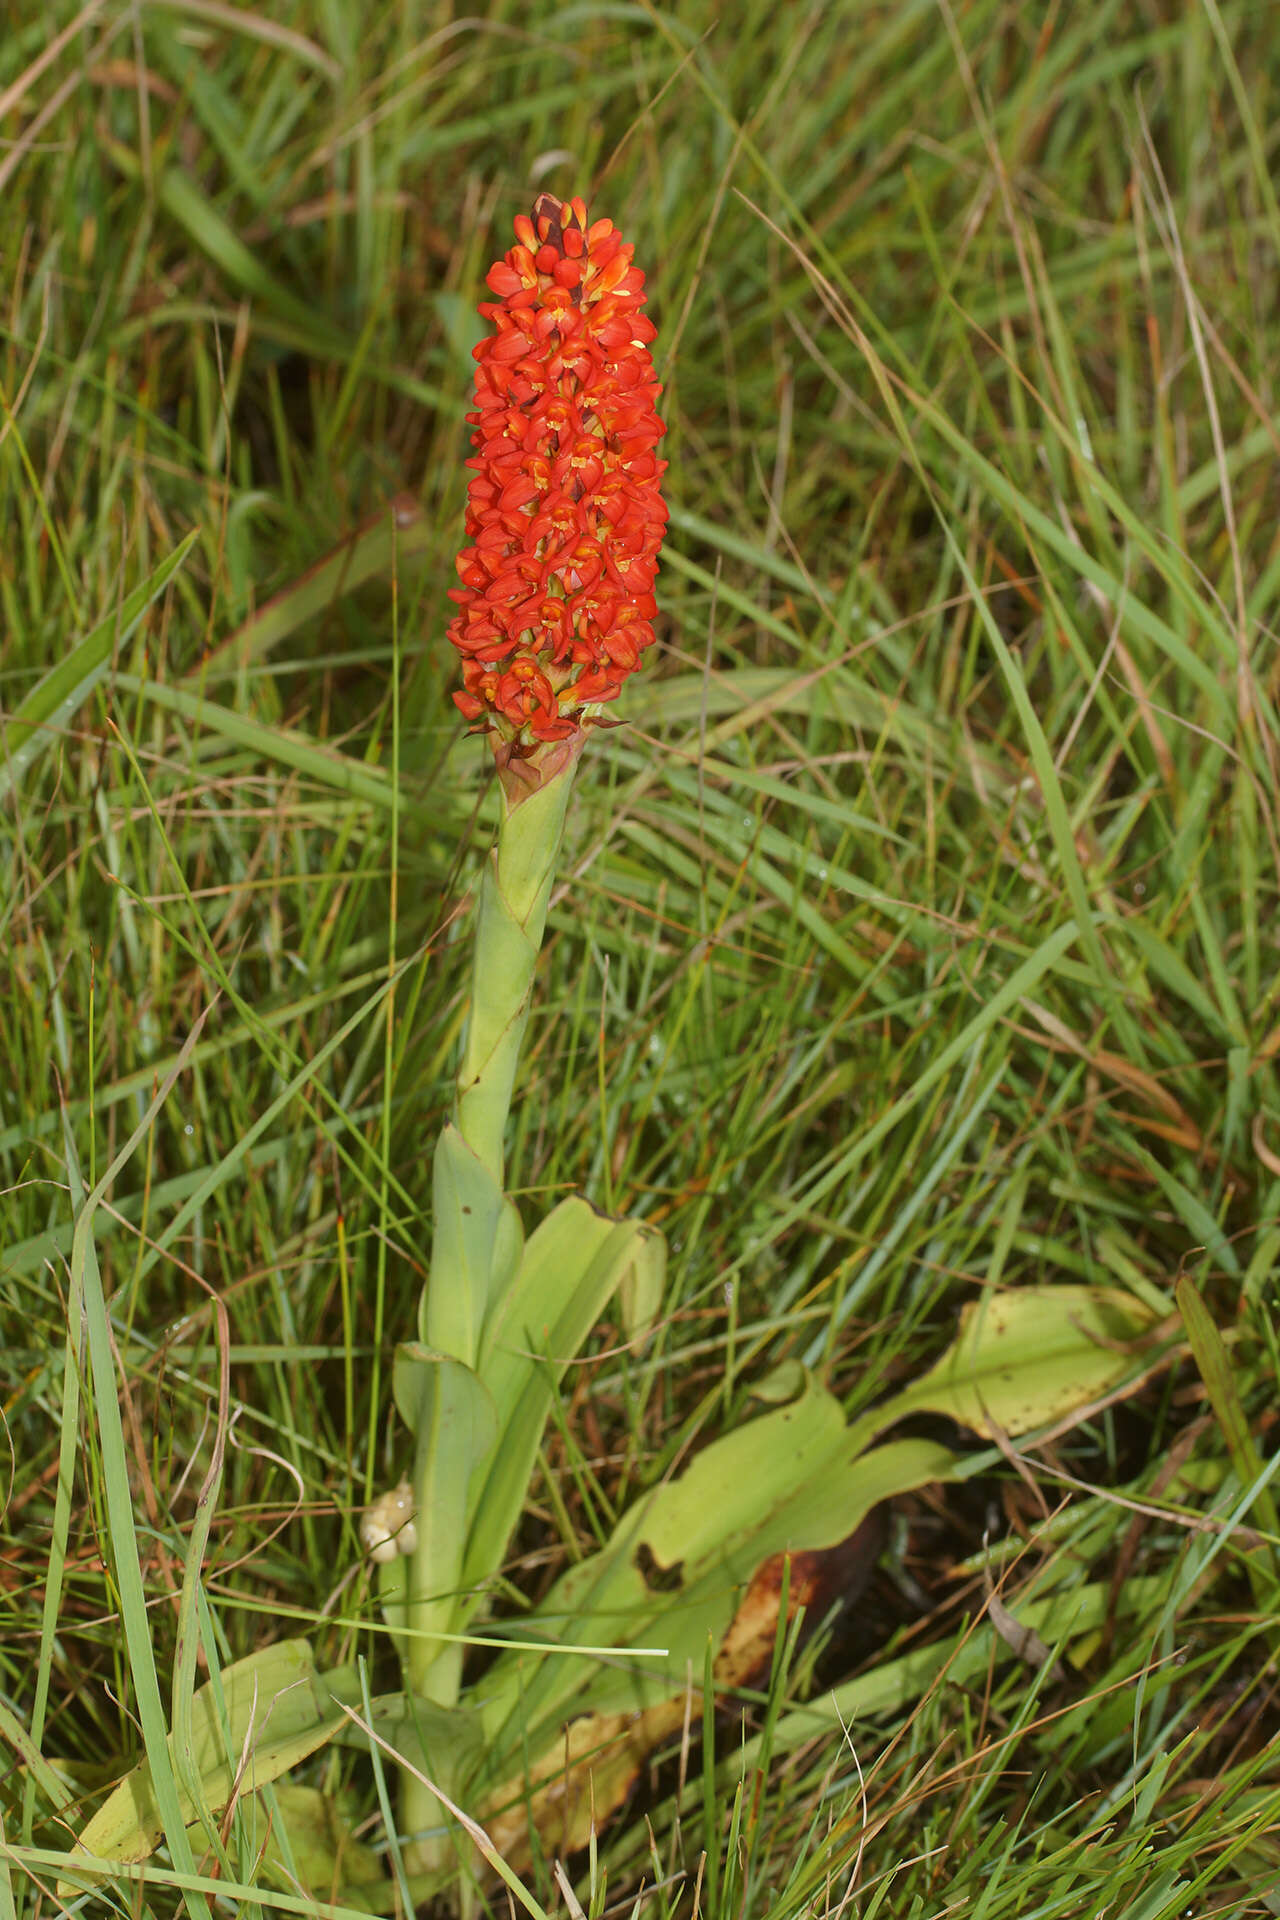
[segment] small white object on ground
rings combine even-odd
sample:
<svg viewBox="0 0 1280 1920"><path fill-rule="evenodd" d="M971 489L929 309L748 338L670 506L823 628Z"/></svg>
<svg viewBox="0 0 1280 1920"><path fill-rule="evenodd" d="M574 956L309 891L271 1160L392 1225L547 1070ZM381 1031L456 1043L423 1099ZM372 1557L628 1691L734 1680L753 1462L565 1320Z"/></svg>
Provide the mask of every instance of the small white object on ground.
<svg viewBox="0 0 1280 1920"><path fill-rule="evenodd" d="M416 1551L417 1539L415 1520L416 1510L411 1488L406 1480L401 1480L394 1488L384 1494L369 1507L361 1519L360 1528L361 1541L372 1559L379 1564L390 1563L400 1554L409 1555Z"/></svg>

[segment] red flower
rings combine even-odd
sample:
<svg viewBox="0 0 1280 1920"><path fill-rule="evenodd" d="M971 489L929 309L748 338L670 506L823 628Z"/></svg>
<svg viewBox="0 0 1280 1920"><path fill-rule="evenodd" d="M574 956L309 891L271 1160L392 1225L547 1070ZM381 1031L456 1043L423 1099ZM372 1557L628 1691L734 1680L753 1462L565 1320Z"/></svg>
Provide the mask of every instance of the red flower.
<svg viewBox="0 0 1280 1920"><path fill-rule="evenodd" d="M667 514L659 487L666 465L655 452L665 427L656 413L657 384L649 348L655 329L642 313L644 278L609 219L587 223L585 203L541 195L530 217L515 218L516 245L486 276L497 301L479 306L497 330L474 350L477 365L466 533L472 543L457 558L460 586L449 591L459 608L448 633L463 658L464 690L452 696L463 715L496 731L509 752L577 735L590 705L613 700L653 639L654 585Z"/></svg>

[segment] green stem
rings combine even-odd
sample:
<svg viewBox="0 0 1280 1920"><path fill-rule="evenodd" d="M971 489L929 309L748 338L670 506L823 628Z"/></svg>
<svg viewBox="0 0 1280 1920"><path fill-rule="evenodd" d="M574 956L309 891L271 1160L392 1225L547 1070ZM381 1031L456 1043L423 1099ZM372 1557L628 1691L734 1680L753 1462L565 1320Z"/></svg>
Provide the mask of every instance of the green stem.
<svg viewBox="0 0 1280 1920"><path fill-rule="evenodd" d="M420 1328L427 1349L474 1368L484 1319L490 1307L489 1284L505 1201L504 1161L506 1129L576 760L575 753L544 783L511 799L503 786L497 839L485 866L479 894L468 1023L456 1083L453 1128L482 1170L479 1199L489 1195L492 1228L477 1229L484 1210L478 1205L462 1209L467 1219L465 1272L456 1271L442 1252L439 1226ZM414 1474L421 1543L409 1562L404 1605L404 1666L408 1692L445 1709L456 1705L461 1687L463 1647L429 1638L432 1631L455 1630L462 1617L460 1587L470 1519L470 1472L457 1472L459 1422L467 1420L463 1402L448 1399L458 1380L441 1373L439 1419L419 1429ZM403 1775L399 1817L408 1835L441 1826L442 1810L431 1790L406 1769ZM443 1192L459 1198L462 1181L443 1138L436 1149L437 1203ZM415 1871L438 1869L450 1843L412 1842L408 1853ZM428 1756L428 1768L449 1791L448 1755ZM442 1484L440 1446L452 1444Z"/></svg>
<svg viewBox="0 0 1280 1920"><path fill-rule="evenodd" d="M528 1016L535 967L541 945L574 768L574 762L513 807L502 789L499 831L482 879L473 967L470 1017L456 1084L455 1118L464 1139L502 1188L504 1175L504 1139L513 1086Z"/></svg>

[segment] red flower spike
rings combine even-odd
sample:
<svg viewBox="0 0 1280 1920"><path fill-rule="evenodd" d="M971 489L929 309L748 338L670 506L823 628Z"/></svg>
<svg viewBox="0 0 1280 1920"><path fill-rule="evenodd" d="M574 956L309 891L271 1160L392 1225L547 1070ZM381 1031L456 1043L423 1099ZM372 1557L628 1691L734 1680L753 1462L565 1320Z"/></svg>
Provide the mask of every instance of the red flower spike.
<svg viewBox="0 0 1280 1920"><path fill-rule="evenodd" d="M658 385L649 348L655 329L643 314L645 276L632 266L633 250L606 219L588 224L585 202L542 195L514 224L517 243L486 277L495 298L478 309L496 328L474 351L477 363L466 533L471 544L460 553L449 637L462 656L464 688L452 697L465 717L493 733L503 771L546 746L548 763L578 748L585 726L600 723L587 709L614 699L652 641L653 589L667 516L659 485L667 464L655 452L665 428L656 411Z"/></svg>

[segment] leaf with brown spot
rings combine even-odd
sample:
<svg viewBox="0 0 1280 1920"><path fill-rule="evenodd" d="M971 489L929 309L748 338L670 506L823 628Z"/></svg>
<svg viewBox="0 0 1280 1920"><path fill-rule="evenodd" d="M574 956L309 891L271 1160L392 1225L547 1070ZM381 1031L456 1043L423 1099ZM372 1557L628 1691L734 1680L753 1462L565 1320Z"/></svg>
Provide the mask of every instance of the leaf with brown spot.
<svg viewBox="0 0 1280 1920"><path fill-rule="evenodd" d="M531 1858L530 1821L548 1850L564 1853L581 1847L630 1794L651 1754L702 1708L687 1676L702 1672L708 1636L714 1647L717 1691L757 1684L769 1669L778 1632L784 1557L790 1556L789 1613L803 1604L815 1616L859 1591L876 1559L872 1516L897 1494L955 1477L961 1463L943 1444L922 1438L874 1439L910 1413L936 1411L988 1437L1047 1426L1116 1393L1149 1367L1157 1314L1121 1290L1072 1285L997 1291L964 1309L954 1344L919 1381L849 1425L834 1398L803 1368L784 1376L791 1397L709 1445L677 1477L653 1489L630 1510L602 1551L570 1569L521 1626L527 1639L545 1635L554 1658L523 1645L500 1655L485 1677L482 1756L470 1779L470 1800L514 1867Z"/></svg>

